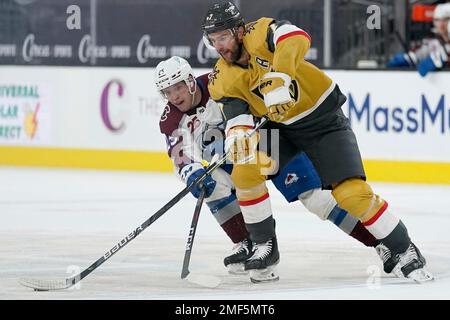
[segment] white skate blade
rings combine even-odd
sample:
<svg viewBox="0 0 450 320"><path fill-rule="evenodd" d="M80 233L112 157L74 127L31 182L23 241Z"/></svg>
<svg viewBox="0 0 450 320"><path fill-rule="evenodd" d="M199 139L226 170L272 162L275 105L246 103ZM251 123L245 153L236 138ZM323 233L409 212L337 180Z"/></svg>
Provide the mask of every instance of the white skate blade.
<svg viewBox="0 0 450 320"><path fill-rule="evenodd" d="M279 279L278 273L277 273L276 269L276 265L274 265L264 269L251 269L250 272L250 281L253 283L262 283L278 281Z"/></svg>
<svg viewBox="0 0 450 320"><path fill-rule="evenodd" d="M405 277L402 271L401 272L401 267L399 263L397 263L397 264L392 271L391 274L393 274L398 278L405 278Z"/></svg>
<svg viewBox="0 0 450 320"><path fill-rule="evenodd" d="M215 288L219 286L221 282L222 282L220 278L215 276L207 275L194 274L190 273L185 279L189 282L203 287L211 288Z"/></svg>
<svg viewBox="0 0 450 320"><path fill-rule="evenodd" d="M407 277L413 280L417 283L422 283L434 280L434 276L424 267L424 268L417 269L412 271Z"/></svg>
<svg viewBox="0 0 450 320"><path fill-rule="evenodd" d="M414 280L417 283L422 283L434 280L434 276L428 271L426 267L421 268L414 270L409 274L405 277L402 271L401 272L401 268L400 264L397 264L394 268L392 272L396 277L401 278L406 278Z"/></svg>
<svg viewBox="0 0 450 320"><path fill-rule="evenodd" d="M227 265L228 273L234 275L246 275L249 273L248 270L245 270L245 265L242 263L234 263L236 264L231 264Z"/></svg>

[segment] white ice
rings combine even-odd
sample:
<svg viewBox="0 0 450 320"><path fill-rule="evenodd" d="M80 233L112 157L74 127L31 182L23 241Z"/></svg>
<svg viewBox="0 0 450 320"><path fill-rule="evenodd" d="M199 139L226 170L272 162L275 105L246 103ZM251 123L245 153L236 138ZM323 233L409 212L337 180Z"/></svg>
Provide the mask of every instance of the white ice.
<svg viewBox="0 0 450 320"><path fill-rule="evenodd" d="M324 222L306 211L300 203L288 204L274 188L270 188L273 207L276 220L281 260L279 266L280 281L268 284L251 284L247 276L229 276L222 263L223 257L230 253L232 246L206 207L202 210L189 268L193 274L218 276L223 282L215 289L204 288L180 279L180 275L186 241L196 200L190 194L116 254L72 289L50 292L37 292L21 286L16 280L21 277L52 278L62 279L86 268L159 209L184 187L172 174L158 174L105 171L41 169L0 167L0 299L259 299L263 300L278 299L450 299L450 186L389 184L372 183L374 190L388 200L391 208L403 221L408 228L410 235L427 259L429 268L435 275L436 281L420 285L383 274L380 261L373 248L367 248L345 234L329 222Z"/></svg>

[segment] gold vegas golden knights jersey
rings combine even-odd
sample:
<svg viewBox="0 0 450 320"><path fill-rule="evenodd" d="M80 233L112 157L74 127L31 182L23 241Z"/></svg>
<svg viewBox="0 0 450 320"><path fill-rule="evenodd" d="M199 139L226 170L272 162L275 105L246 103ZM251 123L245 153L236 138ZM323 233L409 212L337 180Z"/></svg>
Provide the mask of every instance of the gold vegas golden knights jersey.
<svg viewBox="0 0 450 320"><path fill-rule="evenodd" d="M306 116L314 111L334 89L335 83L322 71L309 62L305 61L304 57L311 45L310 36L303 30L287 22L278 22L270 18L260 18L259 20L247 24L243 40L243 44L250 56L248 67L244 68L235 64L229 64L221 57L216 64L213 71L210 75L208 88L213 99L224 103L224 112L228 121L240 112L229 112L235 98L246 101L252 114L260 117L267 113L267 108L264 103L263 95L260 93L259 86L260 81L265 74L272 71L285 73L291 77L290 93L296 104L286 115L282 123L288 125ZM249 125L246 120L237 121L232 125Z"/></svg>

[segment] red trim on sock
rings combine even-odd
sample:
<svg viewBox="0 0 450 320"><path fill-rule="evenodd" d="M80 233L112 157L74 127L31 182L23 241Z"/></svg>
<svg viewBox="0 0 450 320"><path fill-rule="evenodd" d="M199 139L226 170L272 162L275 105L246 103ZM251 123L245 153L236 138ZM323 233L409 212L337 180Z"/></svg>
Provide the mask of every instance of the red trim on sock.
<svg viewBox="0 0 450 320"><path fill-rule="evenodd" d="M380 216L384 213L388 206L388 204L386 200L383 205L380 209L372 218L365 222L363 222L364 227L365 226L369 226L376 222Z"/></svg>
<svg viewBox="0 0 450 320"><path fill-rule="evenodd" d="M242 206L249 206L257 204L269 198L269 193L265 193L264 195L256 199L243 201L239 201L239 204Z"/></svg>
<svg viewBox="0 0 450 320"><path fill-rule="evenodd" d="M359 220L352 231L351 230L350 236L354 238L362 243L366 246L370 247L374 247L378 245L380 243L363 225Z"/></svg>

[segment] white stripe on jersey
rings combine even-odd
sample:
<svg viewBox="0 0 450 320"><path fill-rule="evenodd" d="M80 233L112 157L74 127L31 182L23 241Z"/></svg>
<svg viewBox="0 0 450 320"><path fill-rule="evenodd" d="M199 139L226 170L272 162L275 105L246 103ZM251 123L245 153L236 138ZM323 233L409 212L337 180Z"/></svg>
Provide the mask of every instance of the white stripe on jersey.
<svg viewBox="0 0 450 320"><path fill-rule="evenodd" d="M298 31L306 34L307 36L307 32L298 27L294 25L285 24L277 28L274 32L273 41L273 45L275 49L277 44L280 39L280 37L284 36L290 33Z"/></svg>

